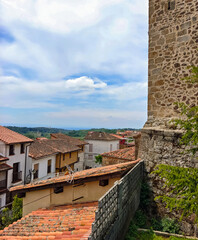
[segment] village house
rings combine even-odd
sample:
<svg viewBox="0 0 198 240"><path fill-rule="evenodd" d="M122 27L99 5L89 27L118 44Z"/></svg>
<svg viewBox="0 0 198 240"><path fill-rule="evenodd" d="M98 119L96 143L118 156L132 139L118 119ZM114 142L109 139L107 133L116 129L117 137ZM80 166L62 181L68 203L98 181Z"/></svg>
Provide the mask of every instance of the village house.
<svg viewBox="0 0 198 240"><path fill-rule="evenodd" d="M0 205L2 208L5 204L10 202L10 195L8 189L12 186L18 185L23 183L31 168L30 162L28 160L29 147L33 140L0 125L0 182L1 189L0 194Z"/></svg>
<svg viewBox="0 0 198 240"><path fill-rule="evenodd" d="M74 164L74 170L76 171L80 171L85 169L84 159L84 155L85 145L87 144L89 144L84 141L80 140L76 138L71 137L65 134L59 133L55 133L51 134L51 139L62 139L68 142L68 144L76 145L76 146L80 148L78 151L78 156L79 160L78 162Z"/></svg>
<svg viewBox="0 0 198 240"><path fill-rule="evenodd" d="M14 187L10 190L14 196L16 194L19 196L23 197L23 216L31 212L40 208L45 208L56 205L61 205L77 203L81 203L98 201L114 184L118 180L122 178L139 160L132 162L128 162L91 169L81 171L66 175L44 180L34 183Z"/></svg>
<svg viewBox="0 0 198 240"><path fill-rule="evenodd" d="M36 139L32 144L30 147L29 158L32 163L32 180L45 179L53 177L57 174L64 173L69 169L74 170L74 164L79 161L78 154L78 150L79 152L80 148L63 139L48 139L42 138L40 139Z"/></svg>
<svg viewBox="0 0 198 240"><path fill-rule="evenodd" d="M114 164L123 163L130 161L134 161L135 159L135 146L131 147L130 147L122 149L116 150L114 151L101 154L102 158L102 165L105 166Z"/></svg>
<svg viewBox="0 0 198 240"><path fill-rule="evenodd" d="M0 155L0 207L2 207L6 205L6 194L8 191L7 178L8 174L8 170L14 169L11 166L6 163L9 159L9 158L4 157Z"/></svg>
<svg viewBox="0 0 198 240"><path fill-rule="evenodd" d="M88 133L85 138L85 141L89 144L85 146L85 162L86 168L92 168L100 166L100 164L96 163L95 160L96 160L95 157L105 152L107 152L117 150L119 149L119 141L121 140L116 137L104 132L97 132L91 131L93 132L88 132Z"/></svg>

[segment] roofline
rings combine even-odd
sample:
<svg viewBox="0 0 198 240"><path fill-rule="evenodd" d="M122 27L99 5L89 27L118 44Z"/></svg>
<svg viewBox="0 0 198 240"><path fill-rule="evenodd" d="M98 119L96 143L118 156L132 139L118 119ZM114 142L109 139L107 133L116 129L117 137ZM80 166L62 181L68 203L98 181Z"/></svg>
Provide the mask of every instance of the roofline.
<svg viewBox="0 0 198 240"><path fill-rule="evenodd" d="M85 140L90 140L103 141L119 141L119 139L118 138L114 139L89 139L85 138Z"/></svg>
<svg viewBox="0 0 198 240"><path fill-rule="evenodd" d="M108 178L108 179L117 177L121 177L131 169L142 159L138 159L133 162L129 162L134 165L128 165L124 168L126 169L121 168L118 170L114 172L110 173L105 173L102 175L96 176L86 175L73 180L73 184L75 184L85 182L96 181ZM66 181L63 180L62 182L55 182L42 185L32 185L32 187L25 188L13 190L12 189L11 187L10 192L15 193L23 193L32 191L45 189L48 188L52 188L56 186L63 186L72 185Z"/></svg>
<svg viewBox="0 0 198 240"><path fill-rule="evenodd" d="M109 156L104 154L103 156L101 153L102 158L104 156L105 157L114 158L122 160L125 160L131 162L132 161L136 161L134 160L125 158L117 157ZM135 155L134 156L135 158Z"/></svg>
<svg viewBox="0 0 198 240"><path fill-rule="evenodd" d="M8 145L20 143L30 143L34 142L34 140L28 141L23 141L17 142L19 141L13 142L9 142L9 143L1 139L0 140Z"/></svg>
<svg viewBox="0 0 198 240"><path fill-rule="evenodd" d="M77 150L74 150L66 152L59 152L61 151L50 154L44 155L39 157L35 157L31 156L30 152L28 156L36 160L41 159L41 158L49 156L58 154L62 153L63 154L67 153L74 152L81 150L79 147Z"/></svg>
<svg viewBox="0 0 198 240"><path fill-rule="evenodd" d="M132 168L128 168L124 170L120 170L119 172L109 173L107 173L103 175L97 176L89 176L91 177L85 176L84 177L74 180L73 181L73 185L87 182L97 181L105 179L109 179L118 177L122 177L125 173L129 171ZM65 182L61 182L51 183L39 186L36 186L24 189L14 190L12 191L10 188L10 192L15 193L21 193L30 192L38 190L42 190L47 188L51 188L59 186L65 186L72 185L72 184L66 181Z"/></svg>

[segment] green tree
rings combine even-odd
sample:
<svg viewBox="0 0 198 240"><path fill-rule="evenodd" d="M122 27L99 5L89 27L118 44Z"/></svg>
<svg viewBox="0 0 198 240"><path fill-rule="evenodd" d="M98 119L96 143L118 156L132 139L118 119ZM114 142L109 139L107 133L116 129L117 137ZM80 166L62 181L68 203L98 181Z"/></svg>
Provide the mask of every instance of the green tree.
<svg viewBox="0 0 198 240"><path fill-rule="evenodd" d="M16 194L14 197L14 199L12 204L12 208L11 210L8 208L4 208L1 214L1 223L3 229L5 227L16 221L22 217L22 200L23 202L22 198L18 198Z"/></svg>
<svg viewBox="0 0 198 240"><path fill-rule="evenodd" d="M95 157L96 160L94 161L99 164L102 164L102 156L100 155L96 156Z"/></svg>
<svg viewBox="0 0 198 240"><path fill-rule="evenodd" d="M160 176L160 178L164 180L164 187L170 190L166 195L159 196L155 199L160 199L166 203L166 207L172 211L174 209L182 211L181 220L184 215L188 216L195 213L195 222L198 222L198 168L189 168L177 167L166 165L158 165L156 170L153 172ZM198 151L198 106L194 105L189 106L184 103L177 103L177 104L181 111L182 118L174 120L173 121L177 127L184 130L184 133L181 138L180 143L187 146L187 151L191 152L194 156ZM191 84L198 84L198 67L191 67L191 75L184 79Z"/></svg>

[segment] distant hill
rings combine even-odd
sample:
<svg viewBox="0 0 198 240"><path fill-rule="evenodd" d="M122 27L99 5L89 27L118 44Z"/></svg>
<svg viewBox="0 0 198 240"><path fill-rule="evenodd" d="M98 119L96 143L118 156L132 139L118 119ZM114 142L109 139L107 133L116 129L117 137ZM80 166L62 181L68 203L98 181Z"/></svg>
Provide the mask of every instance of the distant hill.
<svg viewBox="0 0 198 240"><path fill-rule="evenodd" d="M123 131L128 130L140 130L138 129L127 128L119 129L112 129L98 128L94 128L86 130L70 130L58 128L37 127L34 128L30 127L23 127L9 126L5 126L9 129L24 135L30 138L34 139L38 137L43 137L50 138L50 134L53 133L61 133L69 135L69 136L83 139L89 131L100 131L110 133L114 133L114 134L119 130Z"/></svg>

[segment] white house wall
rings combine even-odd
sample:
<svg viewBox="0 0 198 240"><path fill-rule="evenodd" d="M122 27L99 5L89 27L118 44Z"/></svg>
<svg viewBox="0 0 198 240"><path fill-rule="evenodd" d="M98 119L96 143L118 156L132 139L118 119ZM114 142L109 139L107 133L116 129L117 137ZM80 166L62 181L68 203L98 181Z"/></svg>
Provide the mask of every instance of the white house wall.
<svg viewBox="0 0 198 240"><path fill-rule="evenodd" d="M37 160L30 158L30 161L32 161L32 169L33 171L34 167L35 164L39 164L38 178L41 179L48 177L51 177L49 176L55 173L55 171L56 155L49 155L51 156L44 157ZM47 174L48 160L51 160L51 173Z"/></svg>
<svg viewBox="0 0 198 240"><path fill-rule="evenodd" d="M105 152L109 152L111 151L118 150L119 148L119 140L110 141L98 140L87 140L85 141L89 143L88 145L85 146L85 165L88 167L97 167L101 165L95 163L95 156L96 156ZM92 152L89 152L89 144L92 144L93 145ZM111 150L111 146L112 144L112 148ZM92 156L91 158L90 160L90 156Z"/></svg>
<svg viewBox="0 0 198 240"><path fill-rule="evenodd" d="M5 156L6 156L6 144L4 142L0 141L0 155Z"/></svg>
<svg viewBox="0 0 198 240"><path fill-rule="evenodd" d="M7 157L10 159L6 162L12 167L13 167L13 164L19 162L19 171L22 171L22 180L24 183L24 179L25 161L25 156L26 156L25 152L21 154L20 152L21 150L21 144L14 144L14 155L9 155L9 145L5 145L5 150L6 152L5 157ZM8 173L8 178L7 185L8 183L8 188L15 185L20 183L21 185L21 182L19 182L15 184L12 183L12 180L13 170L9 170ZM31 170L31 166L28 159L28 155L27 154L26 169L26 174L28 174L29 170L30 168ZM25 151L27 149L29 152L29 142L28 144L24 144ZM25 147L28 146L27 148Z"/></svg>
<svg viewBox="0 0 198 240"><path fill-rule="evenodd" d="M76 171L80 171L84 170L84 152L80 152L82 153L78 153L79 162L75 163L74 166L74 170Z"/></svg>
<svg viewBox="0 0 198 240"><path fill-rule="evenodd" d="M0 194L0 207L2 207L6 205L6 193L2 194Z"/></svg>

